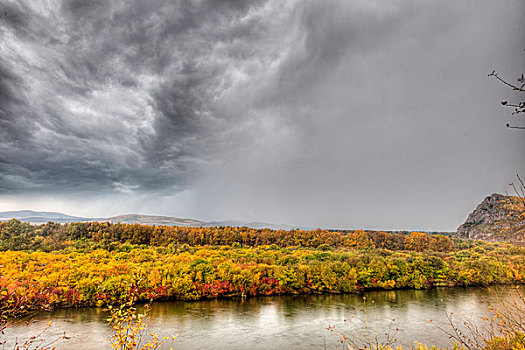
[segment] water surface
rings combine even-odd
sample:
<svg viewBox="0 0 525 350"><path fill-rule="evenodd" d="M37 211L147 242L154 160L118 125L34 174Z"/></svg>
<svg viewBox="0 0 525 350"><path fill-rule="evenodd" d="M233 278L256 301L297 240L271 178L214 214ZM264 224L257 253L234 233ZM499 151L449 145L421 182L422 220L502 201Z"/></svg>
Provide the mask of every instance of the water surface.
<svg viewBox="0 0 525 350"><path fill-rule="evenodd" d="M152 305L148 326L162 336L177 335L176 342L168 344L175 349L325 349L341 349L337 335L327 330L329 324L350 334L355 326L348 326L354 322L357 327L362 327L365 316L363 309L363 297L375 302L368 305L366 313L367 323L372 332L377 327L379 335L385 332L394 318L393 327L399 329L397 336L400 344L408 347L415 341L442 346L451 345L446 336L436 325L447 327L446 312L454 311L454 318L481 322L480 317L487 314L487 302L495 302L496 296L485 289L477 288L438 288L429 290L373 291L358 295L316 295L263 297L248 299L213 300L196 302L159 302ZM28 325L18 325L8 329L4 338L12 343L15 337L22 339L36 334L52 320L54 325L46 332L46 339L51 339L65 332L72 339L59 341L56 349L93 349L108 348L111 331L106 323L107 313L100 309L62 309L39 314L35 322ZM503 292L508 292L508 287Z"/></svg>

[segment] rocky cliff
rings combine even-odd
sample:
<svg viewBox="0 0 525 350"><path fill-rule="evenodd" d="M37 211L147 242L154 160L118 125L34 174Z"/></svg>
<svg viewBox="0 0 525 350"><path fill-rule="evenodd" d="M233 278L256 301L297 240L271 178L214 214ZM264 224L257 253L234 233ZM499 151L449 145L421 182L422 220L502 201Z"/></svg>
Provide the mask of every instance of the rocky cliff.
<svg viewBox="0 0 525 350"><path fill-rule="evenodd" d="M465 223L460 226L457 230L457 235L464 238L477 239L481 239L491 241L505 241L525 244L525 199L513 196L506 196L499 194L492 194L484 199L468 217Z"/></svg>

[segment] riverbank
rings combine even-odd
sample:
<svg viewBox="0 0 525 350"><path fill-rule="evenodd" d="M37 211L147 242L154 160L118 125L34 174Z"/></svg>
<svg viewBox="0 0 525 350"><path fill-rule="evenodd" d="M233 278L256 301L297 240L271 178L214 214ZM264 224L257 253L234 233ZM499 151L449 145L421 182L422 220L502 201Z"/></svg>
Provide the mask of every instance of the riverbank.
<svg viewBox="0 0 525 350"><path fill-rule="evenodd" d="M376 289L390 290L399 289L426 289L438 286L484 286L494 284L525 283L525 249L499 243L472 241L464 249L442 252L395 251L375 248L353 249L343 248L326 250L291 247L264 246L252 247L206 246L169 248L122 245L116 250L95 249L91 251L67 250L52 252L30 252L10 251L0 252L0 309L15 312L62 307L97 307L127 302L131 296L138 301L161 300L199 300L220 298L299 294L344 294Z"/></svg>

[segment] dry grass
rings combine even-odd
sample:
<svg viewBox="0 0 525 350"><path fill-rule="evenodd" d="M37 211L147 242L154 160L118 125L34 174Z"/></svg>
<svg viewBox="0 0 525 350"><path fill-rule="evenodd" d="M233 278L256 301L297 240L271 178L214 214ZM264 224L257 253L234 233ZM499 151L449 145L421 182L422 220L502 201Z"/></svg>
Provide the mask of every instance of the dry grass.
<svg viewBox="0 0 525 350"><path fill-rule="evenodd" d="M496 302L488 305L489 316L482 318L483 324L466 319L458 321L454 319L454 312L447 313L448 327L434 326L442 331L444 335L450 339L452 349L457 350L525 350L525 293L522 286L516 286L508 293L503 293L496 289L490 290L496 297ZM363 310L363 319L357 322L354 318L344 323L349 326L347 330L341 330L329 325L329 330L337 335L341 344L350 350L402 350L401 346L397 344L397 336L398 329L393 326L395 319L392 320L387 330L378 330L378 321L376 312L375 327L370 327L367 314L366 299L364 297ZM433 346L430 348L425 344L416 343L411 348L416 350L439 349Z"/></svg>
<svg viewBox="0 0 525 350"><path fill-rule="evenodd" d="M138 313L134 305L133 297L128 303L115 307L109 306L110 315L107 320L113 331L113 335L110 339L111 348L118 350L152 350L160 348L166 342L175 340L175 336L161 338L153 331L148 330L146 319L150 309L150 304L146 304L144 312Z"/></svg>

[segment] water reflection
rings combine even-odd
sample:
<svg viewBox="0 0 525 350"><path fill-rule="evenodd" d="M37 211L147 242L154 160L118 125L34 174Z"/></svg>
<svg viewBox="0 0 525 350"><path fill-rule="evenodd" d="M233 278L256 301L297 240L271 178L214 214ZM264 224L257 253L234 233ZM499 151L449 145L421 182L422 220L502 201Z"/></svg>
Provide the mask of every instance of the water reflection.
<svg viewBox="0 0 525 350"><path fill-rule="evenodd" d="M181 349L223 348L228 349L306 349L323 349L326 343L327 349L339 349L336 336L326 329L329 324L345 330L344 319L354 320L357 326L362 327L364 296L366 298L369 326L375 327L376 321L380 332L387 329L391 321L395 319L395 327L399 328L398 338L403 345L410 346L413 340L444 346L449 346L446 336L430 322L446 327L445 311L452 311L464 318L479 322L479 318L487 312L487 301L495 301L495 296L484 289L439 288L428 290L371 291L361 295L319 295L266 297L247 299L212 300L197 302L161 302L153 304L150 315L150 327L163 337L178 334L174 348ZM5 336L12 342L15 337L24 338L35 334L51 320L55 323L47 337L59 336L64 330L72 339L59 343L57 349L86 349L107 348L110 331L105 322L107 314L100 309L65 309L39 315L37 321L29 326L17 326L10 329Z"/></svg>

